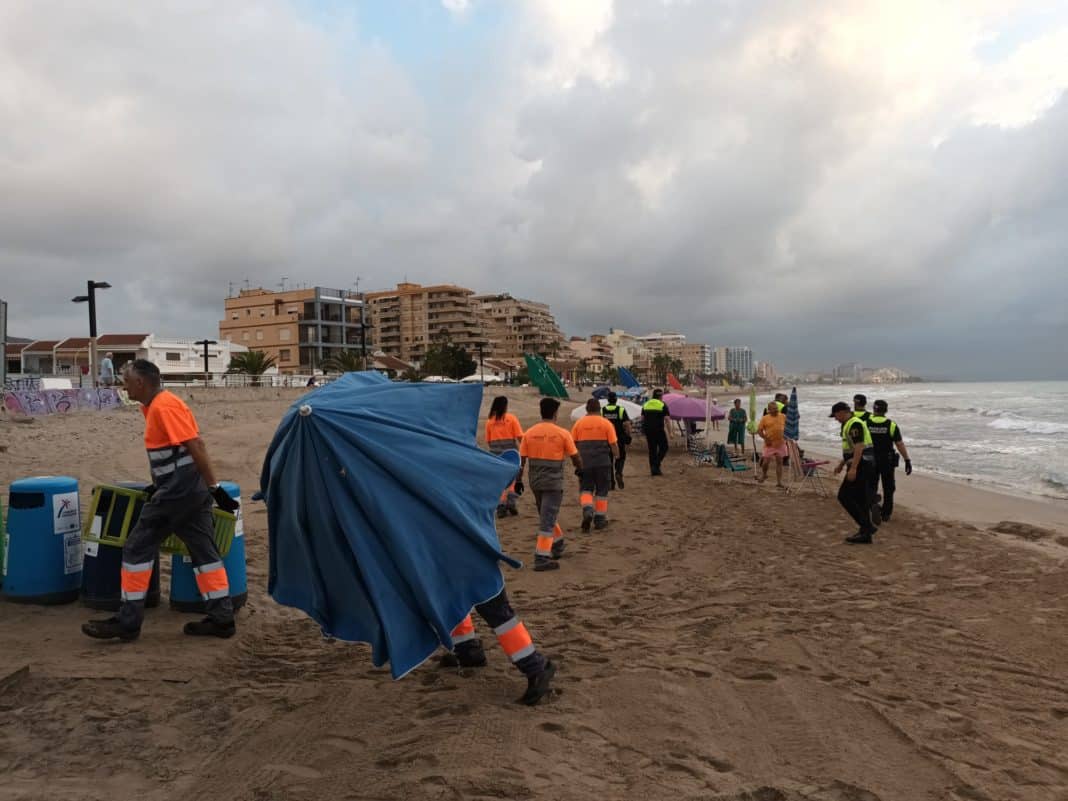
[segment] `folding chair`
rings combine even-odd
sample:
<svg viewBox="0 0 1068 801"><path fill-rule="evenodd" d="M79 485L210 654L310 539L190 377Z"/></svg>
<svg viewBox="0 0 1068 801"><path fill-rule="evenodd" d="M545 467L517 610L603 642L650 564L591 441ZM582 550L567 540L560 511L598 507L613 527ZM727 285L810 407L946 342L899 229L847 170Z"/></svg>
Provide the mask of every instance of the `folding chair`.
<svg viewBox="0 0 1068 801"><path fill-rule="evenodd" d="M734 461L730 455L725 445L721 443L717 443L715 447L716 459L716 466L726 471L728 473L726 480L733 480L735 473L744 472L750 470L749 466L743 463Z"/></svg>
<svg viewBox="0 0 1068 801"><path fill-rule="evenodd" d="M716 455L713 449L705 448L698 437L688 435L686 439L688 453L693 457L695 466L703 464L710 464L715 465L717 461Z"/></svg>
<svg viewBox="0 0 1068 801"><path fill-rule="evenodd" d="M789 456L791 481L787 488L787 493L800 492L806 484L811 485L814 491L822 497L828 497L829 493L823 482L826 475L820 468L831 463L827 460L821 460L803 459L796 441L787 439L787 445Z"/></svg>

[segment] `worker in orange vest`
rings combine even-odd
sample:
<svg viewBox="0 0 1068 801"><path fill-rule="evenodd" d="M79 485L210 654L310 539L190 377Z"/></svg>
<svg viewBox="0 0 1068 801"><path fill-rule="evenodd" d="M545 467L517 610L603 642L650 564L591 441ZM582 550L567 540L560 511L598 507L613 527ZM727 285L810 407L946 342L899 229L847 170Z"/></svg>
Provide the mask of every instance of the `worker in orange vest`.
<svg viewBox="0 0 1068 801"><path fill-rule="evenodd" d="M571 434L581 457L583 466L580 481L580 501L582 508L582 531L588 532L592 523L599 531L607 526L608 497L612 482L614 460L619 457L618 438L614 424L602 416L599 401L591 397L586 403L586 415L578 420L572 428Z"/></svg>
<svg viewBox="0 0 1068 801"><path fill-rule="evenodd" d="M485 438L488 450L496 455L511 450L518 450L523 436L522 428L516 416L508 411L508 397L500 395L493 400L485 427ZM517 501L523 490L522 481L513 482L503 490L497 508L497 518L518 514Z"/></svg>

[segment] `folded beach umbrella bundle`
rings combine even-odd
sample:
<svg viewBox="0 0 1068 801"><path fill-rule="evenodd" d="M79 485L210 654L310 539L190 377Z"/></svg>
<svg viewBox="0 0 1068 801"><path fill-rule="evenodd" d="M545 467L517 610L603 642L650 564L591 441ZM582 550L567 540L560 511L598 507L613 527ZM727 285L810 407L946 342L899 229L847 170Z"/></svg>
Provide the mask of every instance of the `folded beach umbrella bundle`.
<svg viewBox="0 0 1068 801"><path fill-rule="evenodd" d="M514 479L520 459L515 451L497 456L476 447L475 436L482 394L482 386L393 383L377 372L348 373L337 381L302 397L286 412L268 450L261 475L261 491L267 504L270 548L269 593L279 603L301 609L322 627L324 634L344 640L370 642L376 667L389 662L393 678L400 678L443 646L451 647L451 631L475 605L496 596L504 586L498 562L521 566L501 551L493 519L499 494Z"/></svg>
<svg viewBox="0 0 1068 801"><path fill-rule="evenodd" d="M786 418L785 423L784 436L788 439L796 441L799 439L799 413L797 391L796 386L791 390L791 394L785 410Z"/></svg>

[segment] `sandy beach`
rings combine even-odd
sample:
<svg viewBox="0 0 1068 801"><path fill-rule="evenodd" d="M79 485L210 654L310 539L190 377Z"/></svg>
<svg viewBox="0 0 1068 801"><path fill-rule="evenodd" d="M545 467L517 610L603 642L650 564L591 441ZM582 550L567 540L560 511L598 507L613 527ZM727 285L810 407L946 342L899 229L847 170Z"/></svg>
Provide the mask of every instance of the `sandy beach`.
<svg viewBox="0 0 1068 801"><path fill-rule="evenodd" d="M1002 495L925 476L899 477L898 511L870 548L845 546L849 521L832 496L792 495L694 463L676 438L660 479L650 478L642 444L628 458L626 490L612 494L608 530L582 535L577 493L561 514L570 545L558 572L508 571L509 593L540 647L559 664L557 692L535 709L515 705L523 683L480 624L491 664L482 670L458 672L427 663L399 683L371 665L367 647L323 640L313 622L266 597L267 517L261 504L246 507L249 597L233 640L202 642L181 635L187 615L150 609L141 639L131 644L93 642L81 635L78 624L97 614L80 606L34 607L0 603L0 801L167 800L209 796L232 801L333 801L343 799L707 799L719 801L1051 801L1068 798L1068 530L1064 504ZM0 491L19 477L47 473L77 476L85 503L93 484L145 477L141 414L128 409L38 419L25 425L0 416ZM264 450L295 390L190 391L189 398L219 475L241 483L246 499L254 487ZM530 563L537 519L529 493L520 500L521 515L499 521L505 550ZM536 422L537 395L531 390L508 391L524 427Z"/></svg>

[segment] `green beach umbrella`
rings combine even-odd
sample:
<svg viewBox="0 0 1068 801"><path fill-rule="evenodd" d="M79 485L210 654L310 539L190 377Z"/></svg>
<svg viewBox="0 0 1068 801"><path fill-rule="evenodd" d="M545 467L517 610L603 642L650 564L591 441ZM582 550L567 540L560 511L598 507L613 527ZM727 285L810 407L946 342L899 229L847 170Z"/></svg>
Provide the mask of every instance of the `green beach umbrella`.
<svg viewBox="0 0 1068 801"><path fill-rule="evenodd" d="M747 428L750 433L754 435L757 428L756 411L756 391L755 386L751 386L749 397L749 406Z"/></svg>

